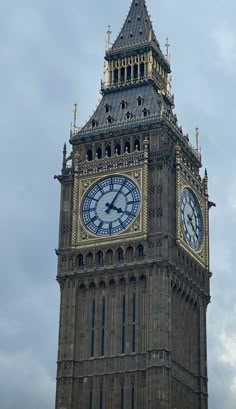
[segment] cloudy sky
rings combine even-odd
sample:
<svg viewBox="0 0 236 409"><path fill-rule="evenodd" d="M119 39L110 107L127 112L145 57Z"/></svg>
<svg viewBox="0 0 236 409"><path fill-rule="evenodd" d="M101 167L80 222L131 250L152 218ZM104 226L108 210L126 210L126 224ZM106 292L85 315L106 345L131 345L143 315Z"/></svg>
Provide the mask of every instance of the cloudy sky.
<svg viewBox="0 0 236 409"><path fill-rule="evenodd" d="M52 177L60 172L62 157L61 153L64 141L68 140L73 102L77 101L80 108L79 122L83 123L94 109L100 96L99 87L103 69L104 47L108 23L112 26L112 38L118 34L130 4L130 0L109 1L81 0L14 0L0 4L0 54L1 162L0 197L1 203L0 224L1 274L0 297L0 393L1 409L50 409L54 406L59 304L59 288L55 280L56 272L56 258L53 250L57 247L59 201L59 185ZM169 37L171 45L173 80L177 114L184 131L192 135L197 124L200 129L203 161L209 172L211 200L217 202L217 208L211 211L211 241L212 301L208 313L209 392L211 409L236 409L236 309L234 256L236 248L236 179L235 175L236 127L235 101L236 85L236 5L235 0L199 0L195 2L187 0L148 0L148 6L157 36L164 49L165 37Z"/></svg>

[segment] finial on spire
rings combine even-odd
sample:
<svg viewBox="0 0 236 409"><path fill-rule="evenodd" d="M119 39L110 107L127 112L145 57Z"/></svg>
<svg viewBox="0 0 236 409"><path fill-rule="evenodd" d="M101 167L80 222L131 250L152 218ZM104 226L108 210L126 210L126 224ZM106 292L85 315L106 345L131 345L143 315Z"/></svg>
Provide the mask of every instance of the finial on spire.
<svg viewBox="0 0 236 409"><path fill-rule="evenodd" d="M63 150L63 155L66 156L67 151L66 144L67 143L64 143Z"/></svg>
<svg viewBox="0 0 236 409"><path fill-rule="evenodd" d="M169 54L169 50L170 46L169 39L170 38L166 37L166 45L165 43L166 51L166 58L169 59L170 55Z"/></svg>
<svg viewBox="0 0 236 409"><path fill-rule="evenodd" d="M111 27L112 26L108 25L107 36L108 34L107 43L107 49L110 50L111 44L111 33L112 35Z"/></svg>
<svg viewBox="0 0 236 409"><path fill-rule="evenodd" d="M198 153L199 151L199 129L197 126L195 129L196 144L196 149Z"/></svg>
<svg viewBox="0 0 236 409"><path fill-rule="evenodd" d="M169 80L169 92L171 96L172 94L172 75L170 75Z"/></svg>
<svg viewBox="0 0 236 409"><path fill-rule="evenodd" d="M66 143L64 143L63 152L63 170L65 170L66 166L66 160L67 150Z"/></svg>
<svg viewBox="0 0 236 409"><path fill-rule="evenodd" d="M74 103L74 107L73 111L74 115L74 125L73 123L74 128L78 127L76 126L77 114L79 112L77 106L78 108L78 104L76 103Z"/></svg>

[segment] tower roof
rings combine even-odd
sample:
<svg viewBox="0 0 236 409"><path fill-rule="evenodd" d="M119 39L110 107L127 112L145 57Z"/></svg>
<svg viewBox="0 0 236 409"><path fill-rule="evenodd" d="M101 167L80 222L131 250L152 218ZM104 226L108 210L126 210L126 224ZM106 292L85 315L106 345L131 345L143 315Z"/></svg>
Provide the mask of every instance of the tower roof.
<svg viewBox="0 0 236 409"><path fill-rule="evenodd" d="M139 123L143 123L145 119L150 121L160 115L161 98L157 91L153 88L151 84L147 84L129 88L121 89L117 89L116 92L109 92L104 95L96 110L83 128L81 129L80 134L96 133L107 130L113 125L113 127L131 126ZM92 127L93 120L96 126ZM108 119L110 118L111 120L110 125ZM106 107L109 108L107 113ZM140 103L138 102L140 98Z"/></svg>
<svg viewBox="0 0 236 409"><path fill-rule="evenodd" d="M145 0L132 0L132 2L128 15L120 32L118 36L111 49L111 53L117 51L123 48L130 47L138 46L148 42L149 43L156 43L156 45L159 45L155 35L150 17L148 13L146 4Z"/></svg>

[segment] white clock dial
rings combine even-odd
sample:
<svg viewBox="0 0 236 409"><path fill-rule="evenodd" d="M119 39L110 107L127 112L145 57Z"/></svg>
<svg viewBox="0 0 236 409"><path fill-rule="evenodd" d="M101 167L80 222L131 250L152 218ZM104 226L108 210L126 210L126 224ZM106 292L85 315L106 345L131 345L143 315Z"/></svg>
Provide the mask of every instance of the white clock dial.
<svg viewBox="0 0 236 409"><path fill-rule="evenodd" d="M140 200L141 202L140 191L134 182L125 176L111 176L103 179L92 186L85 195L82 205L82 219L85 226L90 232L98 236L112 236L120 234L124 231L133 223L140 211Z"/></svg>
<svg viewBox="0 0 236 409"><path fill-rule="evenodd" d="M203 237L203 222L202 215L199 203L195 195L191 190L187 188L183 190L181 197L181 220L185 238L188 244L192 249L197 250L199 249L202 243Z"/></svg>

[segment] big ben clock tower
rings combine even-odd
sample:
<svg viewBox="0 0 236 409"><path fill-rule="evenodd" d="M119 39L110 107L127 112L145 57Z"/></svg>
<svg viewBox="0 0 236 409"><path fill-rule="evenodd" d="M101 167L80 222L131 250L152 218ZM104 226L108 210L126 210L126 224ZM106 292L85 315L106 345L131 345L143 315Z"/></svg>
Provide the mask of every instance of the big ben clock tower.
<svg viewBox="0 0 236 409"><path fill-rule="evenodd" d="M207 376L206 311L210 300L209 289L208 181L207 172L200 176L201 154L191 144L179 125L175 114L173 97L170 93L170 66L168 57L163 54L156 38L144 0L133 0L126 20L114 44L105 52L106 75L102 85L102 99L97 109L84 127L72 130L70 137L72 153L63 152L63 165L61 175L57 177L61 184L61 204L57 278L60 285L61 295L57 381L56 409L208 409Z"/></svg>

